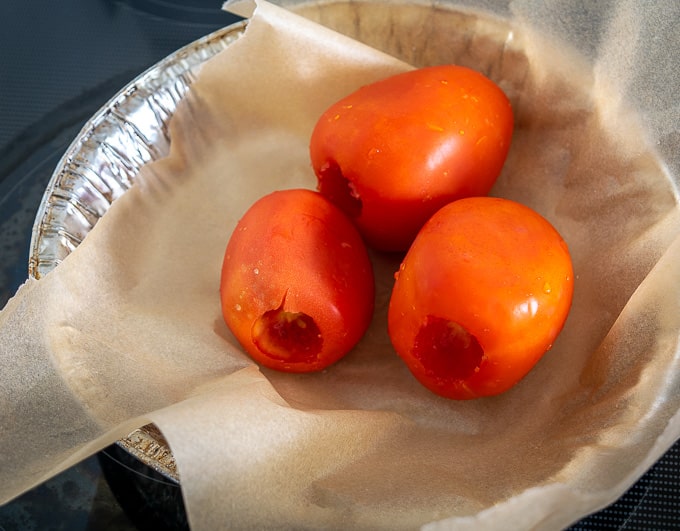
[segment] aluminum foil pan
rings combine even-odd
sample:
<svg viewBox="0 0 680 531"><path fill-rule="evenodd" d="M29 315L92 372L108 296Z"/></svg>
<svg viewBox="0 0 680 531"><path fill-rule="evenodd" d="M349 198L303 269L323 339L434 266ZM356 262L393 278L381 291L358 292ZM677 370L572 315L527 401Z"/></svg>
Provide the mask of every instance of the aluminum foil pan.
<svg viewBox="0 0 680 531"><path fill-rule="evenodd" d="M29 255L29 276L37 280L53 269L73 251L110 207L132 184L141 166L168 155L170 142L167 125L178 104L186 93L201 65L240 37L246 27L246 20L228 26L187 45L150 68L124 87L87 122L63 156L52 175L40 204L33 227ZM159 430L153 424L134 431L117 443L144 463L173 481L179 482L174 458Z"/></svg>

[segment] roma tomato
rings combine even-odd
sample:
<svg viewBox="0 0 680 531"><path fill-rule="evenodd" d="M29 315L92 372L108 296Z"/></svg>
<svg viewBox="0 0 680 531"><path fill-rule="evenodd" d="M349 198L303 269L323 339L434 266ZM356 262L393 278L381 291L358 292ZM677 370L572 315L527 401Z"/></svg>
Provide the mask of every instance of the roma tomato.
<svg viewBox="0 0 680 531"><path fill-rule="evenodd" d="M509 200L487 197L461 199L442 208L426 223L412 245L397 273L388 311L388 330L395 349L418 380L433 392L452 399L468 399L499 394L509 389L522 379L552 345L563 327L571 305L573 289L572 265L567 245L549 222L530 208Z"/></svg>
<svg viewBox="0 0 680 531"><path fill-rule="evenodd" d="M399 74L363 87L329 107L317 122L310 140L311 162L318 179L318 189L353 218L366 241L376 249L387 251L405 251L425 221L446 203L461 197L487 195L502 169L510 146L513 127L513 114L509 100L500 88L485 76L466 67L444 65L419 69Z"/></svg>
<svg viewBox="0 0 680 531"><path fill-rule="evenodd" d="M307 372L320 370L342 358L360 339L370 323L374 304L374 281L372 267L364 244L355 227L340 210L316 191L296 189L274 192L256 201L238 223L226 247L221 276L221 303L224 320L236 338L253 359L267 367L287 372Z"/></svg>

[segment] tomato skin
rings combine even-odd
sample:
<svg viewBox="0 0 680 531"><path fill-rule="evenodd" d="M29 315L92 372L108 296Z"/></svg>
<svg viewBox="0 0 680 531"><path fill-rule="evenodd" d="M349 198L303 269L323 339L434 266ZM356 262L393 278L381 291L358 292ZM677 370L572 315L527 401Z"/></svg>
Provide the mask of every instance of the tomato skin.
<svg viewBox="0 0 680 531"><path fill-rule="evenodd" d="M549 222L528 207L506 199L479 197L456 201L442 208L423 227L407 254L397 274L388 312L388 330L395 349L417 379L434 393L451 399L468 399L499 394L509 389L525 376L551 346L562 329L568 315L573 295L573 269L567 245ZM429 350L423 346L444 329L442 323L454 323L469 334L463 338L472 341L466 350L456 349ZM451 333L445 337L449 343L456 341ZM465 365L478 355L471 367ZM475 352L475 340L481 349Z"/></svg>
<svg viewBox="0 0 680 531"><path fill-rule="evenodd" d="M269 368L289 372L305 372L318 371L339 360L360 340L370 323L374 305L374 280L372 268L364 243L352 222L336 207L316 191L301 189L272 192L254 203L238 223L226 247L222 269L220 289L222 311L225 322L239 342L254 360ZM267 335L275 329L279 330L277 337Z"/></svg>
<svg viewBox="0 0 680 531"><path fill-rule="evenodd" d="M311 161L319 182L319 189L353 218L368 244L382 251L405 251L424 222L447 202L464 197L487 195L501 171L509 150L513 128L513 114L509 100L499 87L480 73L462 66L442 65L405 72L363 87L334 104L320 117L312 133L310 144Z"/></svg>

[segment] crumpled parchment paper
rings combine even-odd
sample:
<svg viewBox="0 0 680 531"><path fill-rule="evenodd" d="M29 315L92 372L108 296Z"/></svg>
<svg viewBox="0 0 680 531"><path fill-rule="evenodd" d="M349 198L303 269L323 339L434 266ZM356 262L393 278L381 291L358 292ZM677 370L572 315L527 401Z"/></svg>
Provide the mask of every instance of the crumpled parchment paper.
<svg viewBox="0 0 680 531"><path fill-rule="evenodd" d="M154 422L165 435L176 458L192 529L288 529L430 529L559 528L614 500L680 436L680 374L678 346L680 331L680 212L675 184L678 178L677 72L659 71L669 64L673 42L671 2L650 6L628 2L591 5L485 1L478 5L380 2L290 3L287 10L260 1L244 36L207 64L171 122L171 154L142 169L133 188L117 201L78 248L41 281L28 281L0 313L0 502L8 500L148 422ZM410 67L451 61L480 69L499 83L513 102L517 125L509 160L492 194L516 199L538 210L558 228L570 246L577 277L574 303L567 325L551 351L517 387L497 397L457 403L436 397L418 385L389 347L384 315L396 260L374 255L378 287L376 319L365 338L343 361L316 375L287 375L259 369L245 356L221 320L218 292L222 255L234 224L255 199L273 189L316 186L306 150L311 129L325 107L362 84ZM239 3L229 8L251 16L252 5Z"/></svg>

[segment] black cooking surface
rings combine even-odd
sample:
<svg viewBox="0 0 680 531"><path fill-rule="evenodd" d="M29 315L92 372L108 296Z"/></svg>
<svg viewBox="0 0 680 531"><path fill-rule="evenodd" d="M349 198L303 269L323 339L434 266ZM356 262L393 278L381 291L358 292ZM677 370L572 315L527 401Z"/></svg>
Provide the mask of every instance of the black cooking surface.
<svg viewBox="0 0 680 531"><path fill-rule="evenodd" d="M221 0L63 0L59 2L26 2L22 0L0 1L0 308L26 278L31 228L45 187L60 158L87 119L125 84L162 58L197 38L238 20L220 11ZM0 508L0 531L21 530L118 530L184 528L186 524L179 487L150 471L115 446L71 468ZM680 443L676 445L615 504L573 526L575 530L613 529L628 530L680 529Z"/></svg>

